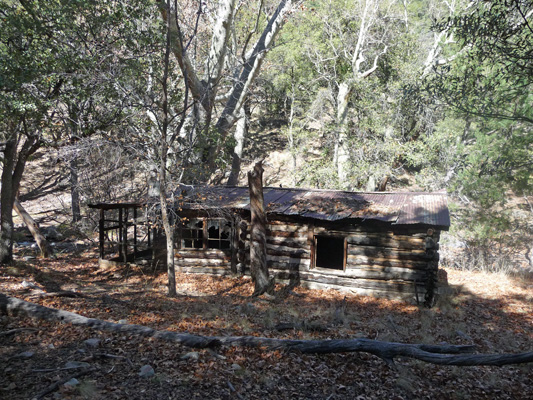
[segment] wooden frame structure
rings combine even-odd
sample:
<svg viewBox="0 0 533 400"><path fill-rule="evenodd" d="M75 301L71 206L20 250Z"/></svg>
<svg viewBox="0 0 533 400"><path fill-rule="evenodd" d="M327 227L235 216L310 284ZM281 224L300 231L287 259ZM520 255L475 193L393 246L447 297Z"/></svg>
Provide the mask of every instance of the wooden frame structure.
<svg viewBox="0 0 533 400"><path fill-rule="evenodd" d="M139 210L145 205L141 203L98 203L89 205L90 208L99 209L99 259L101 263L105 264L134 262L140 258L152 255L154 233L147 220L140 220ZM145 237L139 239L140 227L143 227Z"/></svg>

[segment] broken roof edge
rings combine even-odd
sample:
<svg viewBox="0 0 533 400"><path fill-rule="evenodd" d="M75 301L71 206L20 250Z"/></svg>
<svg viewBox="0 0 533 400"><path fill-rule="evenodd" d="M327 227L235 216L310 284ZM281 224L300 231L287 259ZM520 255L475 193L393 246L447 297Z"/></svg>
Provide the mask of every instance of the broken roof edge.
<svg viewBox="0 0 533 400"><path fill-rule="evenodd" d="M450 220L447 202L447 195L446 191L432 192L354 192L338 190L272 187L267 186L263 188L266 212L271 215L280 215L333 222L340 221L380 221L397 226L410 226L431 227L443 230L449 230ZM185 199L183 207L188 209L205 210L216 208L221 208L245 211L249 211L249 194L248 187L244 186L183 185L177 188Z"/></svg>

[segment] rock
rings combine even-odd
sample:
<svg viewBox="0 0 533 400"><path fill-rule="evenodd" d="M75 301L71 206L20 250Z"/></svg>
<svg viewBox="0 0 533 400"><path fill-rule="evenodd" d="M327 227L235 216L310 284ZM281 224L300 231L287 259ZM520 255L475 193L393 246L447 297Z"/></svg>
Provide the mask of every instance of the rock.
<svg viewBox="0 0 533 400"><path fill-rule="evenodd" d="M91 348L95 348L99 347L100 341L100 339L96 338L92 338L84 341L84 343L87 347Z"/></svg>
<svg viewBox="0 0 533 400"><path fill-rule="evenodd" d="M180 357L181 360L185 360L189 359L194 360L198 360L199 358L199 353L197 352L188 352Z"/></svg>
<svg viewBox="0 0 533 400"><path fill-rule="evenodd" d="M117 322L120 324L128 324L128 320L126 319L122 319Z"/></svg>
<svg viewBox="0 0 533 400"><path fill-rule="evenodd" d="M457 336L458 336L464 339L472 341L472 338L468 335L462 331L461 330L457 330L456 332Z"/></svg>
<svg viewBox="0 0 533 400"><path fill-rule="evenodd" d="M27 288L37 288L37 287L34 283L26 281L27 280L23 280L22 284L21 282L22 287Z"/></svg>
<svg viewBox="0 0 533 400"><path fill-rule="evenodd" d="M241 366L238 364L235 363L231 365L231 369L236 372L239 372L243 370L242 366Z"/></svg>
<svg viewBox="0 0 533 400"><path fill-rule="evenodd" d="M152 366L148 365L143 365L145 366L142 366L138 375L141 377L153 377L155 374L155 372Z"/></svg>
<svg viewBox="0 0 533 400"><path fill-rule="evenodd" d="M32 351L25 351L21 353L20 353L15 356L17 358L29 358L33 357L35 353Z"/></svg>
<svg viewBox="0 0 533 400"><path fill-rule="evenodd" d="M86 362L74 361L67 361L69 362L65 363L65 368L86 368L90 367L90 364Z"/></svg>
<svg viewBox="0 0 533 400"><path fill-rule="evenodd" d="M72 378L63 385L66 387L74 387L80 384L80 383L76 378Z"/></svg>

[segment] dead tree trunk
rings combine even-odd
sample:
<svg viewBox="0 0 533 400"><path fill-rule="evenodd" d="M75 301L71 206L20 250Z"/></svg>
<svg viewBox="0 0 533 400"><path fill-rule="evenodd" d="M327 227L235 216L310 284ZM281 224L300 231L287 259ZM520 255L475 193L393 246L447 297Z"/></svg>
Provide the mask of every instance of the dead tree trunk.
<svg viewBox="0 0 533 400"><path fill-rule="evenodd" d="M4 295L0 293L0 315L17 315L21 314L36 318L89 327L93 329L124 333L156 338L177 343L184 346L196 348L213 348L223 346L233 346L263 348L270 350L283 350L300 352L310 354L322 354L348 352L366 352L380 357L390 365L394 366L393 359L399 357L416 359L427 362L440 365L477 366L481 365L500 366L514 364L533 363L533 352L513 354L472 354L476 346L466 345L437 345L394 343L367 339L292 340L249 336L227 337L210 337L170 331L160 331L145 326L114 323L97 319L88 318L75 313L46 307Z"/></svg>
<svg viewBox="0 0 533 400"><path fill-rule="evenodd" d="M269 274L267 264L266 226L267 222L264 206L263 189L262 179L263 173L262 161L258 161L255 165L252 171L248 171L248 176L250 199L251 220L250 247L250 267L252 279L255 285L253 296L259 296L272 290L273 286L273 281L269 280Z"/></svg>
<svg viewBox="0 0 533 400"><path fill-rule="evenodd" d="M32 235L36 242L41 252L41 257L48 258L53 253L46 239L40 231L38 223L36 222L22 206L19 201L15 198L13 207L16 212L20 216Z"/></svg>

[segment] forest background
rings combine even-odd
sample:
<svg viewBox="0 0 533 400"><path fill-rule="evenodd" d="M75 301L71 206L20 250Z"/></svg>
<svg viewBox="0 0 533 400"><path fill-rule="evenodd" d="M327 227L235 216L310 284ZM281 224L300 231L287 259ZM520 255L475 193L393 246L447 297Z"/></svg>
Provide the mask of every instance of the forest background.
<svg viewBox="0 0 533 400"><path fill-rule="evenodd" d="M246 0L0 0L0 147L2 151L0 230L0 302L11 296L121 325L126 331L107 332L60 322L46 322L19 315L0 316L0 392L14 398L154 398L428 398L525 398L530 394L531 367L449 367L399 359L394 367L369 354L308 355L292 352L231 347L194 351L175 342L160 341L127 332L132 323L159 330L220 337L253 335L289 339L369 338L393 342L472 345L482 353L522 353L531 351L531 273L533 266L532 146L533 4L530 0L328 0L324 1ZM95 247L97 216L86 207L88 203L139 200L157 192L164 212L177 184L246 184L246 173L257 159L265 159L265 185L371 191L448 191L452 218L451 232L441 238L441 264L449 274L449 292L431 309L383 299L298 288L272 301L253 297L249 279L180 274L177 297L168 296L167 277L128 265L109 270L99 269ZM55 257L37 258L12 210L23 215L23 205L41 225L55 227L67 240L57 244ZM173 245L171 218L166 219L167 245Z"/></svg>
<svg viewBox="0 0 533 400"><path fill-rule="evenodd" d="M1 248L3 261L12 259L13 228L12 211L15 200L35 198L49 182L34 176L38 184L21 185L26 163L43 154L55 161L62 178L55 183L70 192L70 214L75 227L91 230L95 222L85 205L90 202L140 199L146 194L147 182L160 187L164 202L177 183L245 184L245 172L256 158L266 158L266 185L353 190L446 190L451 196L453 247L462 254L448 261L459 268L520 269L532 266L532 90L532 5L530 1L380 1L376 0L286 1L250 1L222 0L217 2L125 0L104 1L2 1L0 10L0 123L3 147Z"/></svg>

